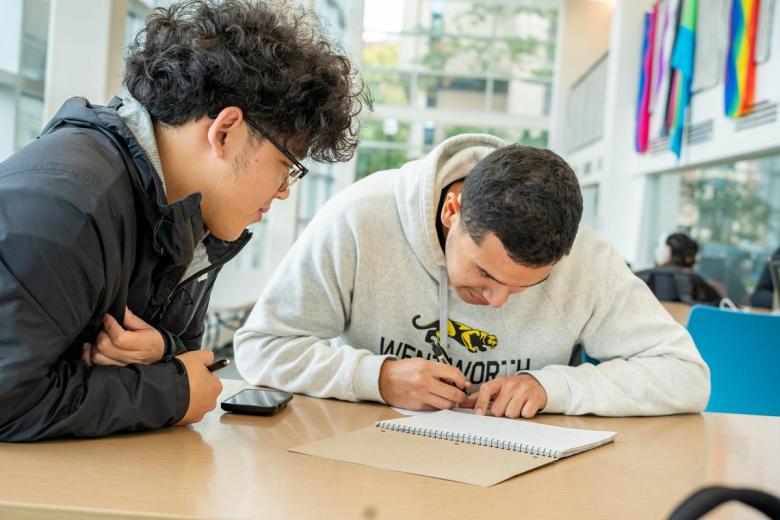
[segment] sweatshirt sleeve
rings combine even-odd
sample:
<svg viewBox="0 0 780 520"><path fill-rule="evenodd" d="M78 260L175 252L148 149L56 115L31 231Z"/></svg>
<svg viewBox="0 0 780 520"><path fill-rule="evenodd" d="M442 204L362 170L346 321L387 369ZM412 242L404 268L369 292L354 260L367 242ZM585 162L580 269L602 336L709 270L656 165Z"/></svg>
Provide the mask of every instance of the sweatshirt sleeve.
<svg viewBox="0 0 780 520"><path fill-rule="evenodd" d="M615 251L603 242L593 255L578 259L583 264L579 274L590 283L577 286L579 303L590 309L590 315L579 334L579 338L589 356L601 361L598 365L586 363L576 367L554 365L530 372L546 389L548 400L544 412L572 414L595 414L607 416L645 416L703 411L708 400L710 391L709 371L685 328L677 324L641 280L634 275Z"/></svg>
<svg viewBox="0 0 780 520"><path fill-rule="evenodd" d="M0 385L0 441L28 441L58 437L97 437L117 432L151 429L173 424L185 414L189 400L189 388L185 368L176 361L151 365L105 366L87 367L80 359L80 345L73 343L96 312L101 293L105 290L103 258L99 234L92 221L73 208L52 202L46 210L32 213L34 206L20 196L15 202L6 204L0 217Z"/></svg>
<svg viewBox="0 0 780 520"><path fill-rule="evenodd" d="M383 402L378 383L381 366L386 358L356 345L347 345L336 340L344 331L349 322L355 276L358 260L356 229L358 225L330 204L326 204L294 245L272 277L244 326L236 332L234 346L238 370L249 383L320 397L353 401L368 400Z"/></svg>

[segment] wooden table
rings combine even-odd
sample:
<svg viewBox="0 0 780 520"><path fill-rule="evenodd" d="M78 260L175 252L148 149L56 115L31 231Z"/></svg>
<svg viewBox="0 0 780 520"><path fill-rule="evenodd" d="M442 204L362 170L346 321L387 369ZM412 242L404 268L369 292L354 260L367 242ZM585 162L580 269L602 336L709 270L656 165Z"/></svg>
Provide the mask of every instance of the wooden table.
<svg viewBox="0 0 780 520"><path fill-rule="evenodd" d="M290 453L287 448L366 426L374 421L397 416L392 409L378 404L350 403L296 396L289 407L271 418L234 415L213 411L199 425L92 440L68 440L26 444L0 444L0 518L32 519L157 518L381 519L460 518L492 520L502 518L663 518L687 495L704 484L754 486L780 495L780 418L721 414L690 415L652 418L618 418L541 416L540 422L566 426L618 431L617 442L544 467L490 488L484 488ZM725 507L716 518L743 516L747 510L737 505ZM222 399L246 385L238 381L226 381Z"/></svg>

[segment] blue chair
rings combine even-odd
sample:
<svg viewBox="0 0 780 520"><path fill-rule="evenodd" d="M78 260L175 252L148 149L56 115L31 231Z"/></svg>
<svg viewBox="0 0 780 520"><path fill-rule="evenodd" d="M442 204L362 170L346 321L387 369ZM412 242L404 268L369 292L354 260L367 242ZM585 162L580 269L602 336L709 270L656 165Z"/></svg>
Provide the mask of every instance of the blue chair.
<svg viewBox="0 0 780 520"><path fill-rule="evenodd" d="M780 416L780 316L727 310L698 305L692 308L687 327L696 345L711 371L712 393L705 411L733 413Z"/></svg>

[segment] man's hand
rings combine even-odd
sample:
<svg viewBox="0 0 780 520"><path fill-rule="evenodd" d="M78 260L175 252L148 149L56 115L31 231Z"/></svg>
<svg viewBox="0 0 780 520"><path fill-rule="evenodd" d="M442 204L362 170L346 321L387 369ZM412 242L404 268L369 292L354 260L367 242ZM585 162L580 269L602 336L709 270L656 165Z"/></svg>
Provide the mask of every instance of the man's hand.
<svg viewBox="0 0 780 520"><path fill-rule="evenodd" d="M380 370L379 383L379 389L384 401L393 406L414 410L450 409L464 401L466 397L464 390L472 385L458 369L450 365L419 359L392 360L388 359L383 364Z"/></svg>
<svg viewBox="0 0 780 520"><path fill-rule="evenodd" d="M149 325L126 308L123 325L119 324L112 316L107 314L103 320L103 329L98 335L94 344L84 343L82 359L87 365L117 365L122 366L133 363L146 364L152 364L158 362L163 356L165 349L165 344L162 334L156 329Z"/></svg>
<svg viewBox="0 0 780 520"><path fill-rule="evenodd" d="M484 415L489 412L493 415L499 417L503 416L513 418L523 417L529 419L533 417L547 405L547 393L537 380L529 374L519 374L521 375L499 377L482 384L479 391L469 396L467 400L460 406L464 408L475 408L475 414ZM492 399L494 404L489 405Z"/></svg>
<svg viewBox="0 0 780 520"><path fill-rule="evenodd" d="M212 351L206 350L195 350L176 356L185 366L189 384L189 403L187 411L177 425L184 425L199 422L204 415L216 407L218 397L222 390L222 384L219 378L207 368L213 361L214 356Z"/></svg>

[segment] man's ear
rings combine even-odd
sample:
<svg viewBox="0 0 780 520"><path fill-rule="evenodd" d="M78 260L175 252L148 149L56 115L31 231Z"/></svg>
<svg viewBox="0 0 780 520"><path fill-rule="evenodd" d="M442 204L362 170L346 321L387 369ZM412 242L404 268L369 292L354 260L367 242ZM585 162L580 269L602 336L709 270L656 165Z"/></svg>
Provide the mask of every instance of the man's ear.
<svg viewBox="0 0 780 520"><path fill-rule="evenodd" d="M238 131L244 122L243 111L238 107L232 105L221 110L217 116L212 121L208 128L207 135L207 139L216 157L220 159L224 159L226 154L226 148L230 139L237 139Z"/></svg>
<svg viewBox="0 0 780 520"><path fill-rule="evenodd" d="M461 193L456 194L451 192L446 195L446 197L442 209L440 217L443 227L447 229L451 229L459 219L462 205Z"/></svg>

